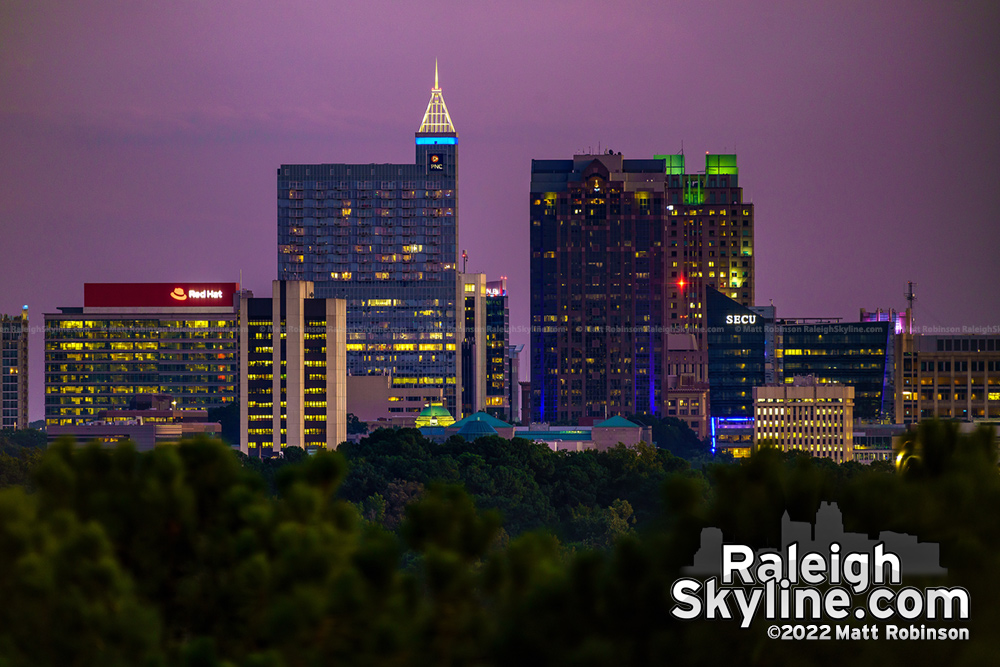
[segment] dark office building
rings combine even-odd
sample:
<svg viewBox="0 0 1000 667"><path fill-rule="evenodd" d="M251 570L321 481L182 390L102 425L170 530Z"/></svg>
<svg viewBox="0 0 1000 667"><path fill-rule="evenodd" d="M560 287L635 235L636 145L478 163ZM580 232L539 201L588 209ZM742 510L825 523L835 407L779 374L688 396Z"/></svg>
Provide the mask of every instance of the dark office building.
<svg viewBox="0 0 1000 667"><path fill-rule="evenodd" d="M866 422L892 422L894 413L894 377L890 362L895 324L891 322L835 322L800 324L785 320L781 325L782 376L787 384L796 376L814 375L818 383L838 383L854 387L854 419Z"/></svg>
<svg viewBox="0 0 1000 667"><path fill-rule="evenodd" d="M747 308L714 290L707 290L709 382L712 418L753 418L752 387L770 384L790 384L796 376L814 376L818 384L837 383L855 387L854 419L869 422L891 421L893 410L893 380L890 350L892 346L893 324L889 322L843 323L836 321L775 320L773 307Z"/></svg>
<svg viewBox="0 0 1000 667"><path fill-rule="evenodd" d="M705 173L685 174L685 155L663 155L648 159L628 159L610 152L600 155L578 155L566 160L532 160L530 206L532 335L531 339L532 417L538 420L567 422L638 413L662 414L666 397L670 334L693 334L704 350L706 289L717 289L746 307L754 300L754 215L752 204L744 203L734 155L706 155Z"/></svg>
<svg viewBox="0 0 1000 667"><path fill-rule="evenodd" d="M485 334L486 356L485 364L486 370L486 412L496 417L506 420L511 420L511 407L510 392L511 384L509 350L509 314L506 277L496 281L486 282L485 315L486 330Z"/></svg>
<svg viewBox="0 0 1000 667"><path fill-rule="evenodd" d="M348 372L352 375L391 375L394 388L441 387L447 409L457 416L461 407L459 333L462 315L457 274L458 202L458 139L436 78L424 119L415 135L416 160L408 164L282 164L277 175L279 279L312 281L317 298L341 298L347 300L348 348Z"/></svg>
<svg viewBox="0 0 1000 667"><path fill-rule="evenodd" d="M28 427L28 307L24 306L20 315L12 316L0 315L0 406L0 428L24 429Z"/></svg>
<svg viewBox="0 0 1000 667"><path fill-rule="evenodd" d="M707 322L708 373L711 402L711 412L713 419L736 419L751 420L754 414L753 405L753 387L765 385L768 362L767 355L768 348L773 348L774 320L725 296L715 289L708 288L706 292Z"/></svg>

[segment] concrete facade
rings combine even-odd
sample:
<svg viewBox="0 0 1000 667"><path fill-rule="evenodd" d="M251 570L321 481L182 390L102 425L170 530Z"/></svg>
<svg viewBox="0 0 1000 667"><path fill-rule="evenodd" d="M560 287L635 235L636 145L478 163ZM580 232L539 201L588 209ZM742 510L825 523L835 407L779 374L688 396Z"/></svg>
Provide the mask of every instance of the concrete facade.
<svg viewBox="0 0 1000 667"><path fill-rule="evenodd" d="M956 419L962 421L1000 421L1000 335L938 335L902 334L897 337L895 415L897 424L910 424L931 418Z"/></svg>
<svg viewBox="0 0 1000 667"><path fill-rule="evenodd" d="M853 423L854 387L832 384L816 384L815 378L795 377L790 385L755 387L753 391L755 411L754 434L754 449L764 445L780 447L784 451L801 450L818 457L829 458L839 463L853 460Z"/></svg>
<svg viewBox="0 0 1000 667"><path fill-rule="evenodd" d="M345 303L343 299L318 299L313 297L313 285L307 281L273 281L271 299L256 299L245 293L240 299L241 370L240 397L241 452L264 458L279 454L286 446L333 449L346 440L347 386Z"/></svg>

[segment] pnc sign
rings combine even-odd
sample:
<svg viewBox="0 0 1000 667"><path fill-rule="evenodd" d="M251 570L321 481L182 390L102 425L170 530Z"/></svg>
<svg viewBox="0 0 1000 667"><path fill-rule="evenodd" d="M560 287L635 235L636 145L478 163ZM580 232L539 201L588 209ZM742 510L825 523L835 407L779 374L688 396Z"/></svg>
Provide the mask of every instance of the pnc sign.
<svg viewBox="0 0 1000 667"><path fill-rule="evenodd" d="M745 324L755 324L758 315L726 315L726 324L736 324L740 325Z"/></svg>
<svg viewBox="0 0 1000 667"><path fill-rule="evenodd" d="M438 154L431 154L428 156L429 166L429 170L443 170L444 168L443 156Z"/></svg>
<svg viewBox="0 0 1000 667"><path fill-rule="evenodd" d="M202 307L209 306L232 307L234 294L239 291L239 283L86 283L84 289L84 306L95 308L153 308Z"/></svg>

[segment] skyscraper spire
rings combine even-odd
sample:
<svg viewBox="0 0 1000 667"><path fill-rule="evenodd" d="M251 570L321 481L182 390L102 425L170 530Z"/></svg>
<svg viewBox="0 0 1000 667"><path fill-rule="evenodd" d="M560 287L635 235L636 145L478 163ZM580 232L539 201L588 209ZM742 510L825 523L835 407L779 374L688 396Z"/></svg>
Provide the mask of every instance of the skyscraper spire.
<svg viewBox="0 0 1000 667"><path fill-rule="evenodd" d="M417 134L425 135L432 134L456 136L457 133L451 120L439 85L438 66L437 60L435 60L435 81L430 100L422 122Z"/></svg>

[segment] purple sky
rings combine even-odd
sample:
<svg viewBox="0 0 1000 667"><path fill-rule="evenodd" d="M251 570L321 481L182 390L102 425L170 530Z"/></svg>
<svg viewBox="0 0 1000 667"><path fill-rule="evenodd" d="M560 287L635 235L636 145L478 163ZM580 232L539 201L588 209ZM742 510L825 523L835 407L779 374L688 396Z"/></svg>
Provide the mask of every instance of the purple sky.
<svg viewBox="0 0 1000 667"><path fill-rule="evenodd" d="M266 293L276 272L275 168L282 162L411 162L414 135L429 97L435 57L440 60L441 86L460 137L460 246L470 252L469 270L509 276L513 343L528 343L528 187L531 158L565 158L599 145L638 158L686 149L690 170L702 169L704 152L737 152L744 195L756 204L757 302L774 301L780 317L857 316L859 307L903 307L906 280L917 282L917 323L927 326L1000 325L1000 292L992 281L1000 265L1000 74L1000 5L994 2L535 2L223 2L56 2L0 1L0 312L16 313L28 303L34 325L59 305L82 305L83 282L236 281L242 268L244 286ZM31 419L43 417L42 336L32 336Z"/></svg>

